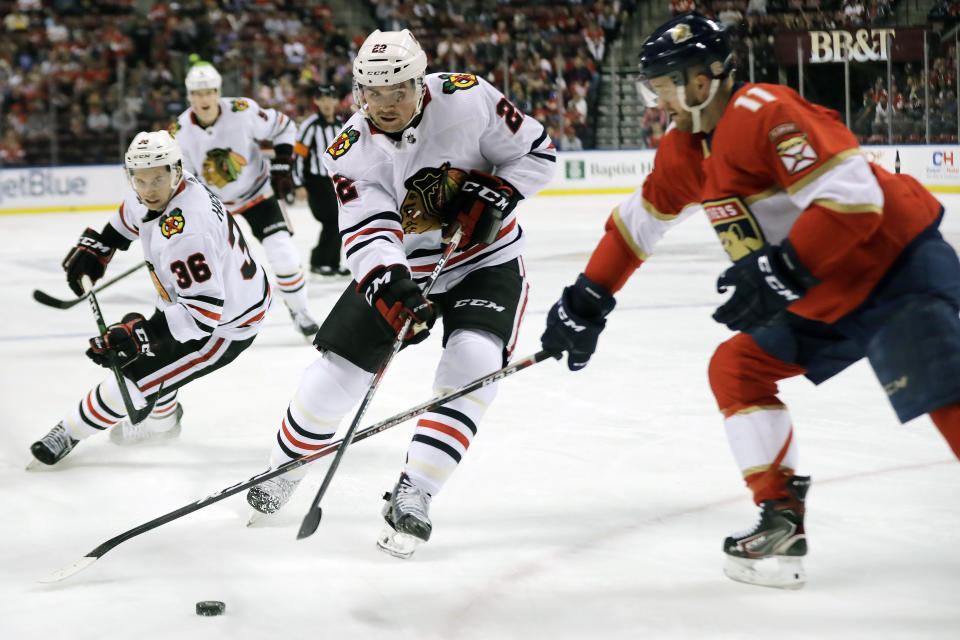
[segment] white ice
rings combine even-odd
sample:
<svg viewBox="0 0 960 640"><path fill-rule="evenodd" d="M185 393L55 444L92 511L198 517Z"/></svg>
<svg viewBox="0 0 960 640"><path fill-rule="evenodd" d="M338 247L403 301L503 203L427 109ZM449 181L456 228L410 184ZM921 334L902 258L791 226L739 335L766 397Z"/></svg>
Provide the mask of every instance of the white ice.
<svg viewBox="0 0 960 640"><path fill-rule="evenodd" d="M379 638L424 640L462 638L960 638L960 467L927 417L900 426L868 366L861 363L817 389L801 378L781 386L795 421L803 472L813 475L807 520L810 548L807 587L793 593L735 583L722 576L721 541L729 532L751 526L757 515L731 456L705 376L714 346L731 335L709 317L720 298L713 285L726 260L706 221L694 218L667 236L659 250L623 290L590 367L576 374L549 360L505 381L460 469L433 503L434 537L406 562L376 551L381 496L395 481L413 425L408 422L357 444L348 451L323 503L325 515L315 536L299 542L294 538L300 518L323 477L329 457L317 463L274 527L245 528L246 504L241 494L122 543L80 574L51 586L36 580L72 563L107 539L263 470L280 418L314 350L294 332L282 304L275 305L257 342L232 365L181 390L185 424L180 439L154 447L116 447L103 435L87 439L51 471L26 472L30 443L39 438L104 374L82 355L95 324L85 304L61 312L32 301L33 288L69 298L59 262L85 226L101 227L109 213L0 217L0 514L0 639L200 638ZM538 197L521 206L532 294L516 355L536 352L547 308L581 270L619 196ZM428 398L440 340L401 353L387 373L364 423L369 424ZM152 285L142 271L99 296L108 320L152 308ZM312 279L309 304L322 318L347 282ZM319 228L303 205L291 208L304 257ZM215 619L195 616L195 601L224 600L226 614ZM944 225L951 240L960 239L960 197L954 197ZM116 258L107 276L135 263L142 256L137 248Z"/></svg>

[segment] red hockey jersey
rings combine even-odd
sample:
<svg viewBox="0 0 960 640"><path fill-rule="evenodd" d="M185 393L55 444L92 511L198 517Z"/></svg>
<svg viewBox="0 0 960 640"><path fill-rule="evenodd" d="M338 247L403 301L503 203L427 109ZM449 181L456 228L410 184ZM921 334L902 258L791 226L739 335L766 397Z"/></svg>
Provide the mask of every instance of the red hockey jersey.
<svg viewBox="0 0 960 640"><path fill-rule="evenodd" d="M654 245L669 228L702 207L730 258L735 261L768 244L778 245L788 237L802 263L822 281L788 309L792 312L817 321L832 322L862 303L906 245L937 218L941 204L911 176L891 174L864 159L854 136L831 110L804 101L794 90L780 85L748 84L738 86L711 136L682 133L674 129L665 135L657 152L653 171L638 190L616 208L607 223L608 232L585 270L587 276L614 292L652 251Z"/></svg>

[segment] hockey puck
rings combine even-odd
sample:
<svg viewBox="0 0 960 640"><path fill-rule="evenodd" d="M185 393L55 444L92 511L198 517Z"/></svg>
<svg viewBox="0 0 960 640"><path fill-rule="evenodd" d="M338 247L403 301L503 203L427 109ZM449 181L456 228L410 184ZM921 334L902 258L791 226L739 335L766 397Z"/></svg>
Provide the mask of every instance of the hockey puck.
<svg viewBox="0 0 960 640"><path fill-rule="evenodd" d="M201 601L196 603L196 614L203 616L217 616L223 614L225 610L225 603L220 601Z"/></svg>

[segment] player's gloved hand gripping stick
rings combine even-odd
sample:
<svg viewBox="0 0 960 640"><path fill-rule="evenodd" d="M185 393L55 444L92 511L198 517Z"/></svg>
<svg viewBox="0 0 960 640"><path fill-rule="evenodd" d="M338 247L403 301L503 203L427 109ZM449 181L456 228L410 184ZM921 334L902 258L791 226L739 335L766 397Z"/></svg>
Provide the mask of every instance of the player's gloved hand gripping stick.
<svg viewBox="0 0 960 640"><path fill-rule="evenodd" d="M407 335L411 331L416 318L414 314L408 311L404 322L397 334L391 350L384 359L370 384L353 420L343 438L342 444L330 466L319 489L301 523L297 538L302 539L313 534L319 524L322 514L320 503L345 452L352 440L357 427L374 395L389 364L400 349ZM462 231L459 223L455 223L447 240L447 244L435 267L421 293L424 300L436 282L442 270L460 242Z"/></svg>
<svg viewBox="0 0 960 640"><path fill-rule="evenodd" d="M126 380L120 371L117 352L110 348L105 348L101 353L107 365L113 372L121 394L127 414L128 419L134 424L142 422L152 411L163 390L162 382L152 401L148 401L145 407L138 410L134 404L126 384ZM91 309L94 315L100 335L106 345L109 340L110 331L106 325L99 305L93 290L93 283L89 276L85 275L81 277L81 284L89 299Z"/></svg>

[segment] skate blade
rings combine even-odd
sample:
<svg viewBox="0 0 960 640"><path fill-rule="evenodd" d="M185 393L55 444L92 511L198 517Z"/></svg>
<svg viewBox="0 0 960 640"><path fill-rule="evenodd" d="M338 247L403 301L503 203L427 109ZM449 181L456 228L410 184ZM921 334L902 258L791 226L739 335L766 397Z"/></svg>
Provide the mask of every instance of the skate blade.
<svg viewBox="0 0 960 640"><path fill-rule="evenodd" d="M407 559L411 557L418 547L424 541L414 536L396 531L387 524L382 530L377 540L377 547L382 551L394 557L402 559Z"/></svg>
<svg viewBox="0 0 960 640"><path fill-rule="evenodd" d="M750 559L727 556L723 570L725 575L732 580L752 585L793 590L802 588L807 580L801 557L780 556L760 559Z"/></svg>
<svg viewBox="0 0 960 640"><path fill-rule="evenodd" d="M246 527L251 528L276 527L292 522L291 518L281 514L281 510L271 513L264 513L259 511L254 508L250 508L246 524Z"/></svg>
<svg viewBox="0 0 960 640"><path fill-rule="evenodd" d="M36 459L32 459L25 467L25 470L29 472L43 472L55 470L56 465L48 465L43 463Z"/></svg>

